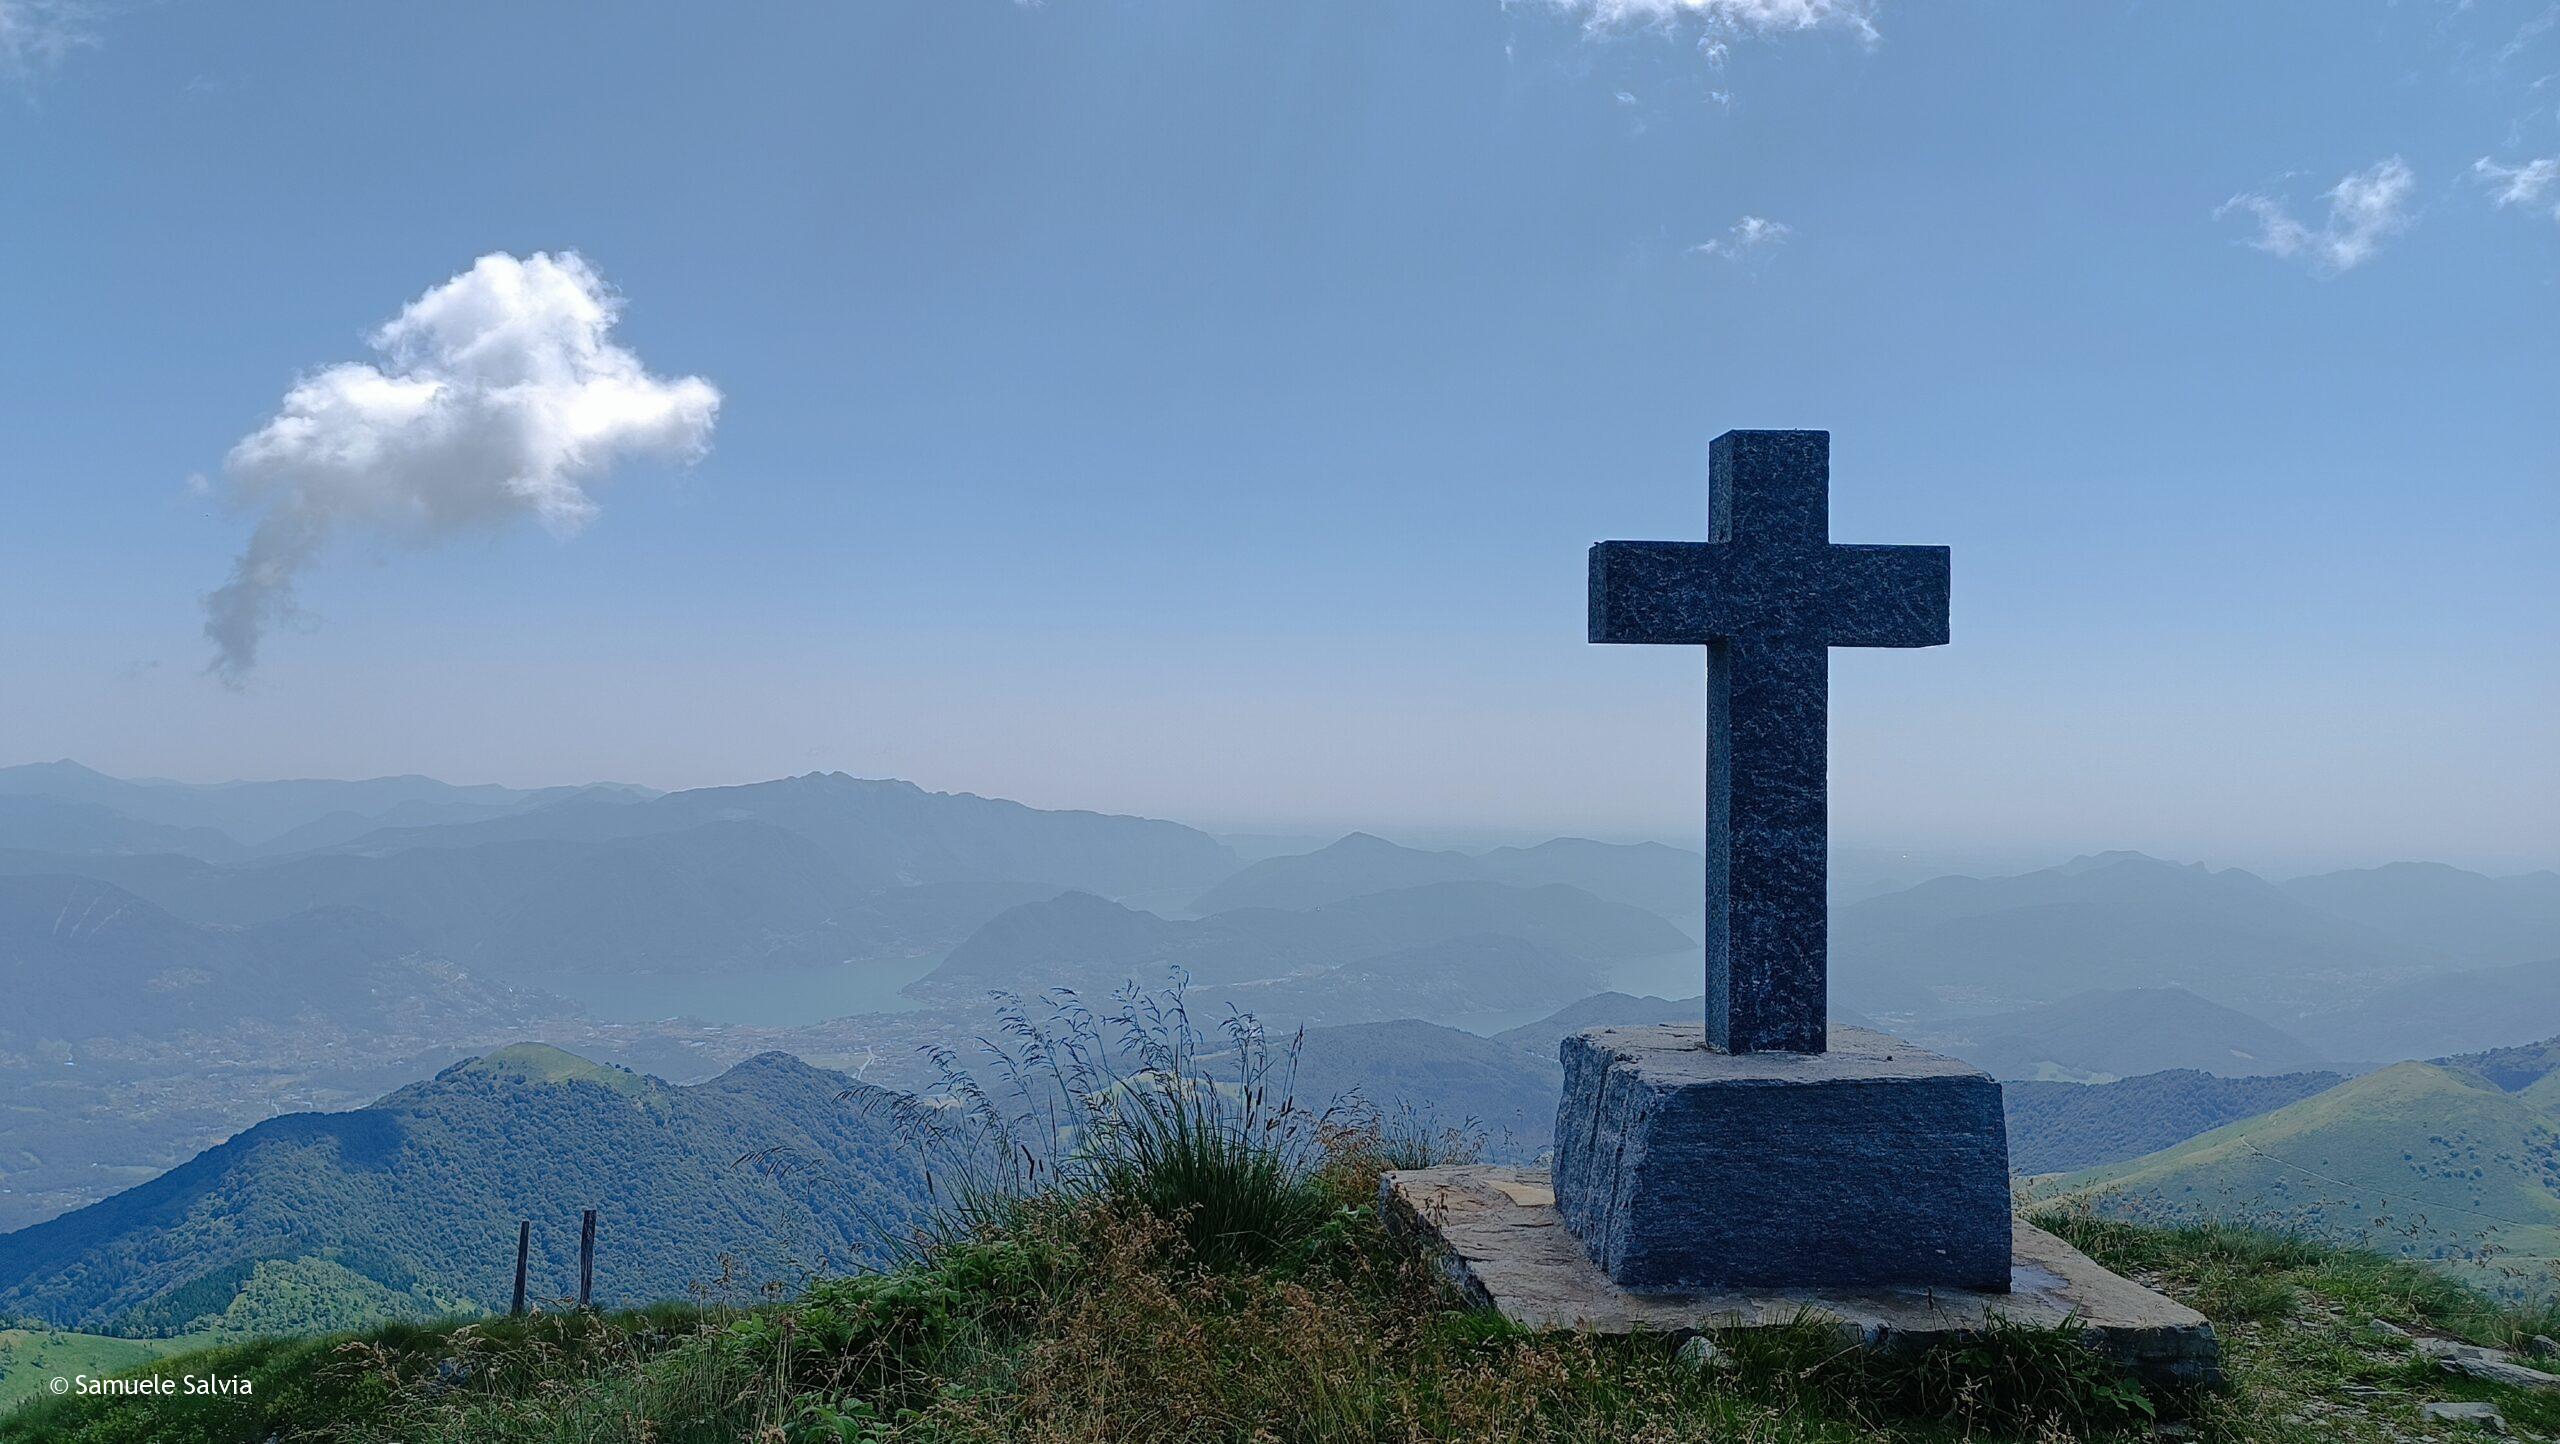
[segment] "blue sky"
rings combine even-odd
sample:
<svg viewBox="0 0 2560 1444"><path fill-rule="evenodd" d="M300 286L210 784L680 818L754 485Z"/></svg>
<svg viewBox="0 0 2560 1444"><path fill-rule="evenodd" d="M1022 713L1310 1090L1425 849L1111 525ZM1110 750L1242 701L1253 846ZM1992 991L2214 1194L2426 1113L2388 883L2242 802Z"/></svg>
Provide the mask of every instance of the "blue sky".
<svg viewBox="0 0 2560 1444"><path fill-rule="evenodd" d="M1583 548L1595 538L1702 535L1706 441L1729 426L1831 428L1835 538L1955 547L1954 645L1834 656L1834 822L1844 838L1927 849L2131 847L2272 868L2428 856L2500 868L2560 864L2560 174L2560 32L2551 0L2092 5L1484 0L604 7L0 0L1 754L192 778L413 771L529 784L610 776L674 787L823 768L1238 827L1694 835L1703 694L1695 656L1582 642ZM623 301L609 338L656 382L716 387L717 416L578 476L595 513L573 531L499 508L437 529L348 520L294 574L302 618L272 630L236 689L210 673L204 614L259 515L225 458L322 367L386 361L366 338L485 255L575 252Z"/></svg>

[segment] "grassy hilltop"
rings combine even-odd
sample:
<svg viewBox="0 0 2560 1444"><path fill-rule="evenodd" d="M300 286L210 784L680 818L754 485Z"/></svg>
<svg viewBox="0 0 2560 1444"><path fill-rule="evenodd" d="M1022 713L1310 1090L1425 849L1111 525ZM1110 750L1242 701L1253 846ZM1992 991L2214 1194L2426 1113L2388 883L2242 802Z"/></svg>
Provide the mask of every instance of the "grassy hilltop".
<svg viewBox="0 0 2560 1444"><path fill-rule="evenodd" d="M1286 1077L1251 1034L1201 1054L1181 1034L1109 1045L1081 1018L1064 1034L1026 1034L998 1095L962 1091L941 1126L981 1132L936 1189L946 1211L894 1268L817 1280L790 1302L727 1309L666 1305L638 1312L390 1323L350 1334L239 1338L140 1366L143 1377L247 1380L248 1390L140 1399L40 1395L0 1417L0 1444L855 1444L1276 1444L1442 1440L1481 1444L1732 1441L1754 1444L1873 1444L2148 1439L2165 1419L2207 1444L2372 1444L2435 1436L2423 1404L2486 1399L2520 1429L2560 1431L2560 1400L2447 1376L2374 1322L2512 1348L2560 1324L2501 1309L2440 1273L2402 1261L2214 1225L2162 1230L2073 1212L2040 1218L2107 1262L2200 1307L2223 1331L2229 1387L2180 1397L2147 1397L2067 1330L1997 1329L1965 1348L1912 1361L1871 1356L1823 1325L1716 1336L1704 1359L1673 1338L1528 1334L1465 1306L1431 1265L1389 1237L1373 1208L1381 1173L1466 1152L1469 1139L1424 1134L1370 1113L1309 1118L1272 1089ZM576 1070L573 1059L520 1057L537 1074Z"/></svg>
<svg viewBox="0 0 2560 1444"><path fill-rule="evenodd" d="M2048 1219L2113 1266L2140 1273L2213 1316L2226 1342L2226 1390L2152 1402L2115 1379L2066 1334L2019 1332L1930 1366L1880 1364L1819 1329L1719 1339L1722 1358L1696 1367L1671 1339L1527 1335L1461 1307L1432 1274L1392 1245L1361 1204L1384 1156L1362 1147L1327 1162L1305 1198L1324 1204L1290 1234L1222 1245L1129 1199L1090 1197L1027 1210L894 1272L824 1281L790 1304L736 1312L668 1306L635 1313L390 1326L355 1335L238 1341L145 1365L149 1374L249 1378L248 1397L35 1400L0 1416L0 1444L520 1444L567 1440L661 1444L891 1444L1187 1444L1191 1441L1468 1441L1473 1444L1712 1440L1775 1444L1931 1444L2149 1439L2167 1413L2204 1444L2366 1444L2458 1436L2419 1419L2424 1402L2487 1399L2521 1430L2560 1431L2560 1402L2448 1376L2368 1321L2507 1345L2545 1328L2408 1263L2229 1229L2171 1231L2071 1217Z"/></svg>

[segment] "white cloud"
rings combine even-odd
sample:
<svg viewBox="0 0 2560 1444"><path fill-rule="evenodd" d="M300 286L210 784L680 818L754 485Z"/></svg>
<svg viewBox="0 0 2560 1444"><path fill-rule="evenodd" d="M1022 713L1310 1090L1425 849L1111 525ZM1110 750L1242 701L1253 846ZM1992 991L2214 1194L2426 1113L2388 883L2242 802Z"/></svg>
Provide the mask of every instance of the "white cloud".
<svg viewBox="0 0 2560 1444"><path fill-rule="evenodd" d="M2560 156L2533 159L2517 166L2500 165L2485 156L2474 163L2473 173L2482 183L2495 188L2494 204L2501 209L2511 205L2534 208L2549 200L2560 201ZM2560 219L2560 202L2551 207L2553 219Z"/></svg>
<svg viewBox="0 0 2560 1444"><path fill-rule="evenodd" d="M1699 34L1699 47L1712 59L1721 59L1727 51L1727 36L1756 36L1828 28L1849 30L1870 43L1879 37L1874 21L1878 0L1543 0L1551 8L1580 17L1588 30L1603 32L1649 28L1671 33L1693 26Z"/></svg>
<svg viewBox="0 0 2560 1444"><path fill-rule="evenodd" d="M230 449L223 467L230 497L258 520L229 580L206 598L206 633L216 647L212 671L235 686L250 672L266 629L294 612L294 584L339 533L352 530L416 546L533 520L564 536L583 526L598 509L590 489L626 457L691 460L706 449L722 397L707 379L652 377L632 353L608 339L622 301L580 255L564 254L484 255L469 269L421 295L368 339L380 361L335 364L302 377L288 390L274 418Z"/></svg>
<svg viewBox="0 0 2560 1444"><path fill-rule="evenodd" d="M103 8L96 0L0 0L0 78L22 80L58 65L72 50L98 43L97 25Z"/></svg>
<svg viewBox="0 0 2560 1444"><path fill-rule="evenodd" d="M2342 178L2325 196L2329 214L2317 230L2296 219L2284 203L2259 192L2237 194L2214 211L2217 218L2236 211L2256 219L2259 233L2248 244L2279 258L2303 258L2321 275L2335 275L2359 266L2376 254L2383 242L2410 224L2409 202L2415 191L2414 171L2395 155Z"/></svg>
<svg viewBox="0 0 2560 1444"><path fill-rule="evenodd" d="M2501 64L2513 61L2532 47L2542 37L2560 26L2560 4L2555 4L2525 21L2500 51L2498 59Z"/></svg>
<svg viewBox="0 0 2560 1444"><path fill-rule="evenodd" d="M1735 260L1784 243L1792 233L1792 228L1783 223L1752 215L1744 215L1724 235L1689 248L1689 253Z"/></svg>

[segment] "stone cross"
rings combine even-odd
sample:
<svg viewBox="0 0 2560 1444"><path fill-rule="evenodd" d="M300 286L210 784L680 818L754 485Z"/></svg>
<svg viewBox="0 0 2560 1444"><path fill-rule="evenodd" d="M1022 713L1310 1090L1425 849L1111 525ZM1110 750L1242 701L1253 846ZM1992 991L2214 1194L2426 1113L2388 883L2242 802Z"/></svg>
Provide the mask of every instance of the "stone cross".
<svg viewBox="0 0 2560 1444"><path fill-rule="evenodd" d="M1707 542L1603 541L1590 548L1588 636L1593 643L1687 644L1708 648L1708 740L1706 903L1706 1031L1709 1044L1728 1053L1826 1050L1827 693L1830 646L1918 647L1947 643L1950 560L1946 547L1851 545L1828 541L1828 432L1733 430L1711 444Z"/></svg>

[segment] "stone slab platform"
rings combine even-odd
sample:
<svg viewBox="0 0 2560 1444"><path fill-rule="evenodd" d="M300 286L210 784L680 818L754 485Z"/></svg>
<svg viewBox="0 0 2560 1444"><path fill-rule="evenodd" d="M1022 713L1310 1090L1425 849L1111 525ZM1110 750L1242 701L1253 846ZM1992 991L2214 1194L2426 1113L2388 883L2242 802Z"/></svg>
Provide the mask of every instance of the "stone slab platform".
<svg viewBox="0 0 2560 1444"><path fill-rule="evenodd" d="M1528 1328L1619 1333L1646 1331L1683 1334L1795 1323L1811 1313L1835 1318L1866 1347L1897 1351L1957 1342L1980 1331L1993 1316L2040 1328L2076 1319L2092 1345L2154 1389L2210 1385L2220 1381L2218 1341L2204 1316L2099 1265L2051 1234L2020 1221L2015 1226L2011 1288L2005 1293L1940 1288L1750 1289L1677 1294L1627 1291L1612 1283L1564 1226L1547 1172L1483 1164L1390 1172L1381 1186L1381 1214L1390 1229L1419 1243L1470 1300Z"/></svg>

